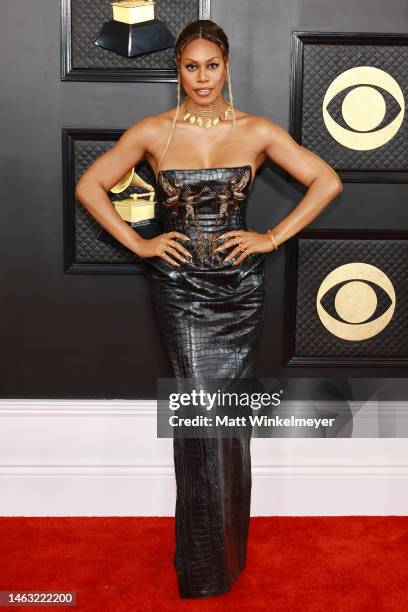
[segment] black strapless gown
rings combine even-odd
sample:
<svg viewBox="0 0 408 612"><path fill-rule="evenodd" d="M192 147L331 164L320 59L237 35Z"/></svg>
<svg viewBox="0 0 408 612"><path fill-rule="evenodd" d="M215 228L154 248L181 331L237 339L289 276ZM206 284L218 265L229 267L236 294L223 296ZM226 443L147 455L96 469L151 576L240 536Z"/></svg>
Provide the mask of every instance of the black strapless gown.
<svg viewBox="0 0 408 612"><path fill-rule="evenodd" d="M190 242L178 239L193 256L193 261L176 268L159 257L144 259L151 276L153 295L162 337L169 354L175 377L188 378L198 382L203 378L222 378L235 379L252 377L255 351L263 320L264 292L264 266L265 254L253 253L237 266L221 262L232 249L214 252L217 236L232 229L247 229L245 218L247 195L251 185L251 166L200 169L162 170L158 177L156 215L165 232L177 230L189 236ZM231 589L234 580L245 567L250 513L251 481L250 432L231 438L173 438L175 472L177 489L176 512L176 547L174 561L181 597L202 597L222 593Z"/></svg>

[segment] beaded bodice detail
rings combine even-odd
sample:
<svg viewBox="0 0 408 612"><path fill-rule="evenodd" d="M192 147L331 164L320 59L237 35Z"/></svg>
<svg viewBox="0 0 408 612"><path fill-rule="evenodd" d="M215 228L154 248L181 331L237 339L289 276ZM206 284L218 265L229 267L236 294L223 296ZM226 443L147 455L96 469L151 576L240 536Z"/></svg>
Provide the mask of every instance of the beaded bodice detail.
<svg viewBox="0 0 408 612"><path fill-rule="evenodd" d="M234 229L247 229L245 219L247 195L251 185L252 173L251 166L247 166L203 169L174 169L160 171L158 177L158 202L156 210L156 216L162 225L163 232L176 230L188 236L191 241L180 241L193 256L193 265L203 268L225 267L223 260L230 250L214 252L215 248L222 243L218 238L221 234Z"/></svg>

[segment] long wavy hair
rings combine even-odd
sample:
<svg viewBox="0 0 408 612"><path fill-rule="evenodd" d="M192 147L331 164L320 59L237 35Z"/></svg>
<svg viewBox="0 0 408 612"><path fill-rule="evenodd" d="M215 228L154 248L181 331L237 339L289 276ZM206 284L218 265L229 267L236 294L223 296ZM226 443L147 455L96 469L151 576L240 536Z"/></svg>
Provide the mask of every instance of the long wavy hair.
<svg viewBox="0 0 408 612"><path fill-rule="evenodd" d="M221 50L226 67L229 103L232 109L232 131L235 127L235 115L229 68L229 43L228 38L223 29L217 24L210 20L197 20L188 24L181 29L177 35L174 50L178 73L177 90L177 108L174 116L170 134L163 153L159 161L157 170L159 169L172 139L179 112L181 93L180 71L181 55L185 47L191 42L197 39L202 38L216 44Z"/></svg>

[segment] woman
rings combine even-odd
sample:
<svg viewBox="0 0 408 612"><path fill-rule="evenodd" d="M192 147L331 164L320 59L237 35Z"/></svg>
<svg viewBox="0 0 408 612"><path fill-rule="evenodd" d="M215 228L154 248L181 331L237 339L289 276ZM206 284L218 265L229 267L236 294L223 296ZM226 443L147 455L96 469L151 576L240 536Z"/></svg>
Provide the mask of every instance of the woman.
<svg viewBox="0 0 408 612"><path fill-rule="evenodd" d="M296 143L285 130L269 120L234 108L230 81L228 39L221 28L210 20L198 20L186 26L178 35L175 46L178 75L178 102L176 107L157 115L146 117L129 128L112 148L98 159L83 175L77 185L76 196L96 220L116 238L143 259L149 271L160 329L170 357L176 379L190 379L199 384L207 377L235 380L252 377L255 349L262 322L264 293L264 261L266 256L310 223L342 191L342 184L333 169L314 154ZM251 490L250 436L244 433L234 438L184 438L174 435L174 459L177 489L175 566L181 598L203 597L228 591L245 566ZM263 233L248 230L245 223L246 198L256 171L266 158L270 158L308 187L307 193L295 209L273 229ZM148 160L156 176L158 201L156 213L164 231L153 239L144 239L126 224L114 210L107 193L143 156ZM229 102L222 96L225 81L228 85ZM181 86L186 94L180 102Z"/></svg>

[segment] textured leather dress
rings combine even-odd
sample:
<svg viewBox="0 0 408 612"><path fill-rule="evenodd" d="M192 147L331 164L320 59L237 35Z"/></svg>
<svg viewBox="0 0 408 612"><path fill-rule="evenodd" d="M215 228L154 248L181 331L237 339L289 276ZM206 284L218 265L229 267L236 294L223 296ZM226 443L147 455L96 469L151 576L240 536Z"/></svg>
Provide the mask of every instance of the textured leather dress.
<svg viewBox="0 0 408 612"><path fill-rule="evenodd" d="M265 254L253 253L235 267L222 261L234 247L214 253L219 235L234 229L247 229L245 218L247 197L252 177L251 166L198 169L162 170L158 175L156 215L164 232L176 230L187 235L191 241L178 240L192 255L192 261L175 267L159 257L144 259L151 276L153 295L161 333L171 361L175 377L188 378L198 382L204 377L238 379L252 376L255 351L263 320ZM250 435L247 431L234 438L189 438L173 437L175 471L177 490L175 519L176 523L176 546L174 561L181 597L203 597L225 592L231 589L234 580L245 567L250 513L251 481Z"/></svg>

